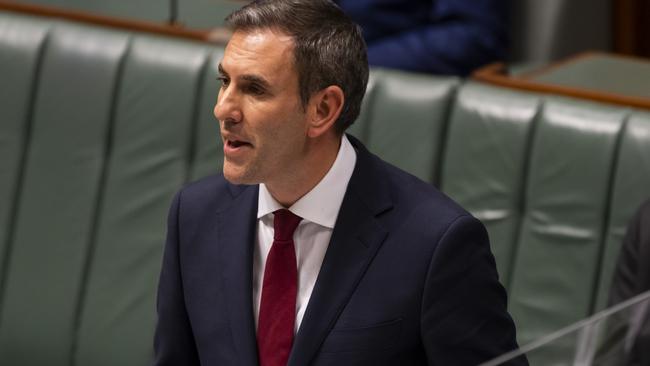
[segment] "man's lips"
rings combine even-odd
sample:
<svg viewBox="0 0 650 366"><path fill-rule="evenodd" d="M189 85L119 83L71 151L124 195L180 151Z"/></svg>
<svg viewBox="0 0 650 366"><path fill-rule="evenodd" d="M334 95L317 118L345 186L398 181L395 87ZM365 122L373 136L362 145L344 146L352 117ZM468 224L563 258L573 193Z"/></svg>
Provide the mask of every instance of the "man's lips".
<svg viewBox="0 0 650 366"><path fill-rule="evenodd" d="M253 146L249 143L244 141L238 140L226 140L226 143L229 147L236 148L247 145L252 147Z"/></svg>
<svg viewBox="0 0 650 366"><path fill-rule="evenodd" d="M246 141L230 137L224 140L224 153L231 156L235 155L247 149L248 148L252 148L253 146L252 144Z"/></svg>

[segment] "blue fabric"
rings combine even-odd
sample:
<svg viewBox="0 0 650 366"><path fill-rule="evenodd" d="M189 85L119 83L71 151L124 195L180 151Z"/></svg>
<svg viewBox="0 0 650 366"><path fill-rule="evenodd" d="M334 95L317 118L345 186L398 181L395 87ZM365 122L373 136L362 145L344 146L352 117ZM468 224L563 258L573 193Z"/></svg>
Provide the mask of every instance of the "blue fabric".
<svg viewBox="0 0 650 366"><path fill-rule="evenodd" d="M362 27L368 47L369 64L376 66L395 68L411 71L465 76L476 68L491 62L503 60L507 51L508 15L507 0L337 0L338 5L357 23Z"/></svg>

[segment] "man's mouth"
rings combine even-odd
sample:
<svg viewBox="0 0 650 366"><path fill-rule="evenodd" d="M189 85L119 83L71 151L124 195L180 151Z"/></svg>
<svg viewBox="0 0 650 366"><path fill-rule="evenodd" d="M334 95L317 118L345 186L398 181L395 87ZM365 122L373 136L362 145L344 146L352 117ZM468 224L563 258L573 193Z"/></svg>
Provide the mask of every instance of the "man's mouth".
<svg viewBox="0 0 650 366"><path fill-rule="evenodd" d="M223 150L226 158L231 159L237 159L238 157L242 157L254 147L251 143L242 140L232 139L225 139L224 144Z"/></svg>
<svg viewBox="0 0 650 366"><path fill-rule="evenodd" d="M231 148L238 148L243 146L247 146L251 147L253 146L249 143L244 141L236 140L226 140L226 144Z"/></svg>

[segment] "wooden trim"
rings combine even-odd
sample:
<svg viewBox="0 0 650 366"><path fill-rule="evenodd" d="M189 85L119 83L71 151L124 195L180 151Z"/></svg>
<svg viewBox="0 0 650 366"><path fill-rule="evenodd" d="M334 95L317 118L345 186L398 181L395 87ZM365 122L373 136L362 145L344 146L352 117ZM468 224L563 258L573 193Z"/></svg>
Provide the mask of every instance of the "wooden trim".
<svg viewBox="0 0 650 366"><path fill-rule="evenodd" d="M615 94L568 87L532 81L526 79L514 78L510 77L505 74L506 68L503 63L494 63L481 68L476 71L471 75L472 79L487 83L509 88L529 91L554 94L615 104L639 108L650 109L650 99L644 98L632 97Z"/></svg>
<svg viewBox="0 0 650 366"><path fill-rule="evenodd" d="M551 72L557 69L584 59L598 55L603 55L603 52L591 51L587 51L556 62L550 64L536 69L519 74L516 77L520 79L530 79L546 73Z"/></svg>
<svg viewBox="0 0 650 366"><path fill-rule="evenodd" d="M59 18L68 20L121 29L126 30L144 32L208 42L210 33L209 31L190 30L177 25L167 25L150 22L118 18L47 6L29 4L0 0L0 10L22 13L33 15Z"/></svg>
<svg viewBox="0 0 650 366"><path fill-rule="evenodd" d="M579 61L593 57L601 57L605 56L634 62L650 63L650 59L636 55L624 54L617 54L598 51L586 51L578 54L542 67L516 75L516 78L523 79L531 79L556 70L556 69L561 68Z"/></svg>
<svg viewBox="0 0 650 366"><path fill-rule="evenodd" d="M643 62L647 63L650 62L650 58L646 56L636 54L632 55L628 54L621 54L602 52L595 52L594 55L605 55L611 57L615 57L621 59L638 62Z"/></svg>

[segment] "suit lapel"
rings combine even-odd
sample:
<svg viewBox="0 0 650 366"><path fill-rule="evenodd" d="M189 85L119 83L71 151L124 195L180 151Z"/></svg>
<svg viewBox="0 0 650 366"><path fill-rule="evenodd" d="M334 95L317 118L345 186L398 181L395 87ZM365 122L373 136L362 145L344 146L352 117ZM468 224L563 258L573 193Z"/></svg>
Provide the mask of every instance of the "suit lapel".
<svg viewBox="0 0 650 366"><path fill-rule="evenodd" d="M349 138L357 150L357 163L342 204L332 237L307 308L298 333L296 336L288 364L290 366L300 366L309 364L334 325L365 272L388 233L379 223L377 216L392 207L387 186L373 156L369 154L357 140Z"/></svg>
<svg viewBox="0 0 650 366"><path fill-rule="evenodd" d="M249 366L258 365L256 340L252 304L252 273L253 253L257 207L257 199L258 189L254 187L230 186L233 197L232 203L217 214L219 252L217 266L221 272L222 284L228 309L231 330L234 343L239 355L240 364Z"/></svg>

